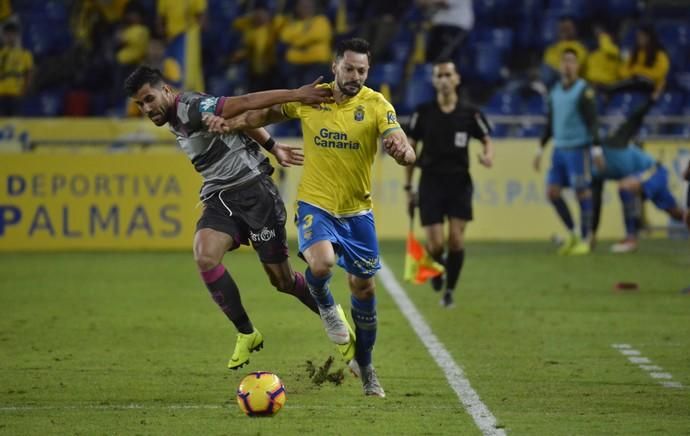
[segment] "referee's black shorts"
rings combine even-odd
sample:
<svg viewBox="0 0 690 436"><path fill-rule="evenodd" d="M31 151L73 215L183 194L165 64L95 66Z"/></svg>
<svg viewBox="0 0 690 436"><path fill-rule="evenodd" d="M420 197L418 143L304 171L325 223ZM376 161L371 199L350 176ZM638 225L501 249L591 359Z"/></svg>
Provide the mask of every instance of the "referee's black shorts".
<svg viewBox="0 0 690 436"><path fill-rule="evenodd" d="M428 171L422 170L418 189L420 217L423 226L442 223L445 217L455 217L470 222L473 218L472 200L473 192L472 178L467 174L435 174Z"/></svg>

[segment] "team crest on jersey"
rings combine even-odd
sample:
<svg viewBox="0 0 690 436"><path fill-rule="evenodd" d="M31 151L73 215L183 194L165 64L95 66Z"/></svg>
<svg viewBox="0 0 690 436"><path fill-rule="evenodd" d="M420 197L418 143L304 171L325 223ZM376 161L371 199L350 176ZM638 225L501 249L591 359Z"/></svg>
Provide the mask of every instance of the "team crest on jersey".
<svg viewBox="0 0 690 436"><path fill-rule="evenodd" d="M387 123L390 124L396 124L397 121L395 113L392 111L387 111Z"/></svg>
<svg viewBox="0 0 690 436"><path fill-rule="evenodd" d="M364 111L364 107L361 105L360 105L356 107L354 114L354 120L357 121L363 121L364 119L365 114Z"/></svg>
<svg viewBox="0 0 690 436"><path fill-rule="evenodd" d="M215 112L215 108L218 100L218 98L212 97L208 98L206 98L201 101L200 106L200 111L203 112Z"/></svg>

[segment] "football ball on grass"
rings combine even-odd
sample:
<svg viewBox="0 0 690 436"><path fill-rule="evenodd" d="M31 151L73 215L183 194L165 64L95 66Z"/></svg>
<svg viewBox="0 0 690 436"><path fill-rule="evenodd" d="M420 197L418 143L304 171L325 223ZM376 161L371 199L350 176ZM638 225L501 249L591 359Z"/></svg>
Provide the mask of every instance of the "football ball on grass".
<svg viewBox="0 0 690 436"><path fill-rule="evenodd" d="M286 394L284 385L277 375L270 372L259 371L257 372L252 372L242 379L237 390L237 401L240 408L245 414L251 417L268 417L273 416L278 413L285 403L286 399Z"/></svg>

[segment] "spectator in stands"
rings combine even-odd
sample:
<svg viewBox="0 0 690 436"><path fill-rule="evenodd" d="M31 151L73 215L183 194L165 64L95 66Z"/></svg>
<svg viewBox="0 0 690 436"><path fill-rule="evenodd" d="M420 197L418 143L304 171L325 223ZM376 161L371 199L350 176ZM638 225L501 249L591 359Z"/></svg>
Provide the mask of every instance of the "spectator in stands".
<svg viewBox="0 0 690 436"><path fill-rule="evenodd" d="M360 7L356 14L358 22L362 23L359 30L359 36L369 41L371 45L371 54L373 62L387 62L391 60L392 56L390 45L397 35L400 27L402 17L407 11L412 4L412 0L399 0L394 2L389 0L365 0L360 3Z"/></svg>
<svg viewBox="0 0 690 436"><path fill-rule="evenodd" d="M328 74L330 65L331 55L332 25L325 15L316 13L316 4L314 0L298 0L295 7L295 16L285 24L280 35L280 40L286 46L285 59L287 63L286 75L289 81L288 86L296 85L306 80L310 82L315 77Z"/></svg>
<svg viewBox="0 0 690 436"><path fill-rule="evenodd" d="M233 28L242 33L242 46L230 57L233 62L247 61L249 66L249 91L253 92L275 88L277 84L276 80L275 67L277 62L276 47L280 30L284 20L282 16L274 16L265 1L256 2L252 11L246 15L236 19L233 24Z"/></svg>
<svg viewBox="0 0 690 436"><path fill-rule="evenodd" d="M115 41L117 48L115 56L116 63L115 68L115 83L123 83L125 78L127 77L135 70L137 66L145 60L148 54L148 48L150 37L150 30L143 24L143 17L136 4L130 3L125 12L122 28L117 32ZM113 90L113 101L110 103L120 106L125 102L127 97L117 85Z"/></svg>
<svg viewBox="0 0 690 436"><path fill-rule="evenodd" d="M160 70L163 77L168 84L175 89L181 89L182 85L182 74L179 63L175 59L166 56L165 48L166 46L164 41L158 38L154 38L149 40L147 55L144 64L152 68ZM125 116L130 117L140 117L144 116L132 99L128 99Z"/></svg>
<svg viewBox="0 0 690 436"><path fill-rule="evenodd" d="M122 20L130 4L135 4L137 0L95 0L97 6L106 22L110 25L111 28Z"/></svg>
<svg viewBox="0 0 690 436"><path fill-rule="evenodd" d="M620 76L622 81L613 87L612 91L629 90L639 90L645 92L652 92L658 95L663 90L670 67L670 61L653 27L645 24L639 27L636 36L636 41L630 56L622 65L620 69Z"/></svg>
<svg viewBox="0 0 690 436"><path fill-rule="evenodd" d="M11 116L18 115L22 98L27 92L28 87L30 83L33 69L33 58L32 54L21 46L21 40L18 24L11 22L7 22L2 29L2 48L0 48L0 116Z"/></svg>
<svg viewBox="0 0 690 436"><path fill-rule="evenodd" d="M592 85L598 88L612 85L619 80L619 71L621 64L620 50L610 34L601 27L597 26L594 31L598 44L597 49L591 52L587 59L586 68L586 80Z"/></svg>
<svg viewBox="0 0 690 436"><path fill-rule="evenodd" d="M572 18L567 16L562 16L558 23L558 41L548 46L544 53L541 71L541 78L543 82L547 87L551 87L559 78L559 73L560 65L563 54L566 50L570 50L574 51L581 66L586 65L588 52L587 48L578 40L576 24ZM582 74L582 70L578 73Z"/></svg>
<svg viewBox="0 0 690 436"><path fill-rule="evenodd" d="M417 0L418 4L430 15L431 27L428 39L426 57L427 62L434 63L442 59L450 59L457 62L462 45L474 25L474 13L472 0Z"/></svg>
<svg viewBox="0 0 690 436"><path fill-rule="evenodd" d="M150 31L143 22L142 15L137 6L128 6L127 10L125 14L122 29L117 33L116 42L119 47L116 54L116 60L119 65L126 66L131 69L130 73L145 59L147 55L150 36Z"/></svg>
<svg viewBox="0 0 690 436"><path fill-rule="evenodd" d="M165 41L155 38L150 40L145 64L152 67L160 70L165 81L177 89L181 89L182 85L182 72L179 65L175 59L166 56L165 47Z"/></svg>
<svg viewBox="0 0 690 436"><path fill-rule="evenodd" d="M122 20L126 6L129 0L84 0L72 2L71 10L71 25L72 31L79 45L86 49L91 51L90 56L101 56L105 54L105 47L110 45L117 24Z"/></svg>
<svg viewBox="0 0 690 436"><path fill-rule="evenodd" d="M204 85L201 58L201 30L204 24L207 5L206 0L157 0L158 19L157 23L159 35L163 36L166 41L166 57L176 59L183 77L183 89L193 89L202 92Z"/></svg>

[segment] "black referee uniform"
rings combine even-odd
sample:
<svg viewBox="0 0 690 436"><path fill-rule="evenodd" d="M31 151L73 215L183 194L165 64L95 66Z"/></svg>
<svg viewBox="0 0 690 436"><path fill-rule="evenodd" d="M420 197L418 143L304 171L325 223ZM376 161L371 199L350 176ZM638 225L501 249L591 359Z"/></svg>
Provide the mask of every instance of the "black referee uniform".
<svg viewBox="0 0 690 436"><path fill-rule="evenodd" d="M490 134L490 127L483 113L476 107L458 102L453 112L447 113L441 111L438 102L434 101L419 106L410 121L409 136L417 142L423 142L422 150L416 162L421 171L418 191L420 216L422 225L426 226L443 223L446 216L469 221L473 219L472 199L473 185L469 170L469 146L470 138L482 139Z"/></svg>

